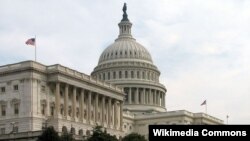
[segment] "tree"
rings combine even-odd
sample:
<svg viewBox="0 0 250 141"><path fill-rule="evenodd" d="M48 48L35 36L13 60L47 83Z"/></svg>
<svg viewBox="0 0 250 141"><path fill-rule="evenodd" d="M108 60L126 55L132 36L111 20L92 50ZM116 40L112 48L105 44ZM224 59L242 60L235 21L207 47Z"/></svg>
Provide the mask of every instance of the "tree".
<svg viewBox="0 0 250 141"><path fill-rule="evenodd" d="M118 139L114 136L111 135L106 132L106 129L103 133L102 128L101 126L97 126L95 127L94 127L92 136L91 136L86 140L89 141L118 141Z"/></svg>
<svg viewBox="0 0 250 141"><path fill-rule="evenodd" d="M121 140L124 141L146 141L145 137L137 133L132 133L127 135Z"/></svg>
<svg viewBox="0 0 250 141"><path fill-rule="evenodd" d="M52 126L47 128L46 128L41 135L42 136L39 136L37 141L60 141L60 137L59 137L57 132L56 132Z"/></svg>
<svg viewBox="0 0 250 141"><path fill-rule="evenodd" d="M72 134L66 133L68 132L63 132L60 138L61 138L61 141L75 141Z"/></svg>

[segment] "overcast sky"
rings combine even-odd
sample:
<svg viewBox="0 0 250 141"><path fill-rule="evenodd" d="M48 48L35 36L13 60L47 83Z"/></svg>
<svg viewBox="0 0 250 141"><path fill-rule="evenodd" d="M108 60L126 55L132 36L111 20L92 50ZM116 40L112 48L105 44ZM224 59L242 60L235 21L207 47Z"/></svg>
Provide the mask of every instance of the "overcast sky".
<svg viewBox="0 0 250 141"><path fill-rule="evenodd" d="M129 19L133 24L132 33L139 43L143 44L151 54L154 62L158 67L161 72L160 80L167 87L166 106L169 111L176 110L187 110L193 112L205 112L205 107L200 105L205 100L207 100L208 113L221 119L226 122L226 115L229 115L229 123L234 124L250 124L250 0L150 0L127 0L127 11ZM122 18L122 8L124 1L118 0L39 0L0 0L0 65L4 65L29 60L34 60L34 48L30 46L25 46L25 41L29 38L36 36L37 40L37 49L38 61L45 65L60 64L74 69L87 74L90 74L98 62L99 57L102 51L118 37L118 24Z"/></svg>

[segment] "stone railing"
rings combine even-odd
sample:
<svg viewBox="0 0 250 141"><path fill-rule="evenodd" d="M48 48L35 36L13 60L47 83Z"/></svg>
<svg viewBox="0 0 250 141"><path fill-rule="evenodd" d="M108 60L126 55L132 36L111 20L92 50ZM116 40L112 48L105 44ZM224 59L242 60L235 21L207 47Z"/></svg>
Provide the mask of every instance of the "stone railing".
<svg viewBox="0 0 250 141"><path fill-rule="evenodd" d="M58 71L65 74L69 75L73 77L87 81L95 84L115 90L119 92L123 92L123 89L114 85L112 85L109 83L104 82L96 79L90 76L80 72L74 70L60 65L58 64L56 65L48 66L47 69L48 73L56 71Z"/></svg>
<svg viewBox="0 0 250 141"><path fill-rule="evenodd" d="M224 121L219 119L204 113L194 113L194 117L197 118L203 117L217 122L220 123L224 123L222 122Z"/></svg>
<svg viewBox="0 0 250 141"><path fill-rule="evenodd" d="M97 85L112 89L113 90L120 92L123 92L123 89L114 85L109 84L111 83L106 83L102 81L95 79L90 76L72 69L62 66L58 64L49 66L46 66L37 62L31 61L26 61L24 62L17 63L15 64L11 64L3 66L0 66L0 73L7 73L5 72L16 70L16 71L25 69L26 68L33 68L37 70L42 71L46 73L56 72L58 71L65 74L69 75L76 78L84 80Z"/></svg>

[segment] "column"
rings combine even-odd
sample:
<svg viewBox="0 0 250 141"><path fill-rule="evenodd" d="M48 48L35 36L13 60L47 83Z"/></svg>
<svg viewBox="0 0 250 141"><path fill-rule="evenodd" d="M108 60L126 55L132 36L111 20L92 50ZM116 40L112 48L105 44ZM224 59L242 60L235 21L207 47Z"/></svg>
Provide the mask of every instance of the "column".
<svg viewBox="0 0 250 141"><path fill-rule="evenodd" d="M117 123L118 119L117 114L118 114L117 107L117 101L115 99L114 106L114 119L113 117L114 121L114 129L117 129Z"/></svg>
<svg viewBox="0 0 250 141"><path fill-rule="evenodd" d="M155 89L154 91L155 103L156 106L157 104L157 94Z"/></svg>
<svg viewBox="0 0 250 141"><path fill-rule="evenodd" d="M120 101L120 129L122 132L123 126L123 101Z"/></svg>
<svg viewBox="0 0 250 141"><path fill-rule="evenodd" d="M154 89L153 91L154 101L154 105L156 105L156 93Z"/></svg>
<svg viewBox="0 0 250 141"><path fill-rule="evenodd" d="M75 120L76 114L76 87L73 87L73 92L72 103L73 107L72 112L73 110L73 117L72 115L73 119L74 120Z"/></svg>
<svg viewBox="0 0 250 141"><path fill-rule="evenodd" d="M60 107L60 83L58 82L56 82L56 87L55 100L55 114L54 114L57 118L59 115L60 109L59 111Z"/></svg>
<svg viewBox="0 0 250 141"><path fill-rule="evenodd" d="M131 95L132 97L131 92L131 87L129 87L129 92L128 97L129 101L128 99L129 104L133 104L132 103L131 101L132 101L131 97L132 99Z"/></svg>
<svg viewBox="0 0 250 141"><path fill-rule="evenodd" d="M102 125L104 128L105 118L105 110L104 112L105 108L105 98L106 97L102 96L102 118L101 116Z"/></svg>
<svg viewBox="0 0 250 141"><path fill-rule="evenodd" d="M139 97L138 88L136 88L135 97L135 103L138 104L139 104Z"/></svg>
<svg viewBox="0 0 250 141"><path fill-rule="evenodd" d="M163 93L163 105L165 108L165 93Z"/></svg>
<svg viewBox="0 0 250 141"><path fill-rule="evenodd" d="M108 118L107 116L108 120L108 123L107 123L110 128L111 126L111 98L108 98Z"/></svg>
<svg viewBox="0 0 250 141"><path fill-rule="evenodd" d="M69 87L67 83L65 86L64 99L64 115L66 118L67 120L68 110L68 87Z"/></svg>
<svg viewBox="0 0 250 141"><path fill-rule="evenodd" d="M149 102L151 106L153 103L152 91L153 90L149 89L149 98L150 102Z"/></svg>
<svg viewBox="0 0 250 141"><path fill-rule="evenodd" d="M98 120L98 98L99 100L98 95L96 92L95 99L95 111L94 109L95 113L95 117L94 115L95 119L95 122L99 121Z"/></svg>
<svg viewBox="0 0 250 141"><path fill-rule="evenodd" d="M145 88L143 88L142 95L142 104L145 104Z"/></svg>
<svg viewBox="0 0 250 141"><path fill-rule="evenodd" d="M83 121L84 113L84 91L85 90L81 89L80 100L79 99L80 103L80 121Z"/></svg>
<svg viewBox="0 0 250 141"><path fill-rule="evenodd" d="M87 113L87 123L90 123L91 111L91 93L92 92L88 91L88 98L87 102L88 100Z"/></svg>

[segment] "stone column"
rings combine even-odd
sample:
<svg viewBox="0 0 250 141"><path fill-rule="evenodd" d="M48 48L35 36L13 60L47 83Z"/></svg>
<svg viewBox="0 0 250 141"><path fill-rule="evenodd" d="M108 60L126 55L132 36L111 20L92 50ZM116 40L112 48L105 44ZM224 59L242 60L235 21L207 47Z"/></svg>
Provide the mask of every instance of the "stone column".
<svg viewBox="0 0 250 141"><path fill-rule="evenodd" d="M105 118L105 110L104 112L105 108L105 98L106 97L102 96L102 118L101 116L102 125L104 128Z"/></svg>
<svg viewBox="0 0 250 141"><path fill-rule="evenodd" d="M155 90L153 90L153 94L154 98L153 97L154 101L154 105L156 105L156 94Z"/></svg>
<svg viewBox="0 0 250 141"><path fill-rule="evenodd" d="M163 93L163 105L165 108L165 93Z"/></svg>
<svg viewBox="0 0 250 141"><path fill-rule="evenodd" d="M131 87L129 87L129 92L128 97L129 101L128 99L129 104L133 104L132 103L131 97L132 99L131 90L132 92Z"/></svg>
<svg viewBox="0 0 250 141"><path fill-rule="evenodd" d="M118 114L117 107L117 101L115 99L114 104L114 119L113 117L114 121L114 129L117 129L117 123L118 119L117 114Z"/></svg>
<svg viewBox="0 0 250 141"><path fill-rule="evenodd" d="M85 90L81 89L80 100L78 101L80 101L79 105L80 103L80 109L79 107L80 111L80 121L83 121L84 113L84 91Z"/></svg>
<svg viewBox="0 0 250 141"><path fill-rule="evenodd" d="M149 89L149 95L150 105L153 105L153 96L152 91L153 90Z"/></svg>
<svg viewBox="0 0 250 141"><path fill-rule="evenodd" d="M98 94L96 92L95 99L95 111L94 109L95 113L95 122L99 121L98 120L98 103L99 97L98 99Z"/></svg>
<svg viewBox="0 0 250 141"><path fill-rule="evenodd" d="M76 117L76 87L73 87L73 95L72 99L73 111L72 109L73 113L73 117L72 115L74 121Z"/></svg>
<svg viewBox="0 0 250 141"><path fill-rule="evenodd" d="M68 89L69 87L67 83L65 86L64 100L64 115L67 120L68 110Z"/></svg>
<svg viewBox="0 0 250 141"><path fill-rule="evenodd" d="M91 115L91 93L93 92L88 91L88 98L87 102L88 100L87 114L87 123L90 123Z"/></svg>
<svg viewBox="0 0 250 141"><path fill-rule="evenodd" d="M57 118L59 116L60 108L60 83L58 82L56 82L56 86L55 101L55 114L54 114Z"/></svg>
<svg viewBox="0 0 250 141"><path fill-rule="evenodd" d="M108 98L108 126L111 127L111 115L112 117L111 112L111 98Z"/></svg>
<svg viewBox="0 0 250 141"><path fill-rule="evenodd" d="M139 95L138 88L136 88L135 97L135 103L138 104L139 104Z"/></svg>
<svg viewBox="0 0 250 141"><path fill-rule="evenodd" d="M120 129L122 132L123 126L123 101L120 101Z"/></svg>
<svg viewBox="0 0 250 141"><path fill-rule="evenodd" d="M145 104L145 88L143 88L142 95L142 104Z"/></svg>
<svg viewBox="0 0 250 141"><path fill-rule="evenodd" d="M157 105L157 94L155 89L154 91L154 95L155 99L154 97L155 101L155 105Z"/></svg>

